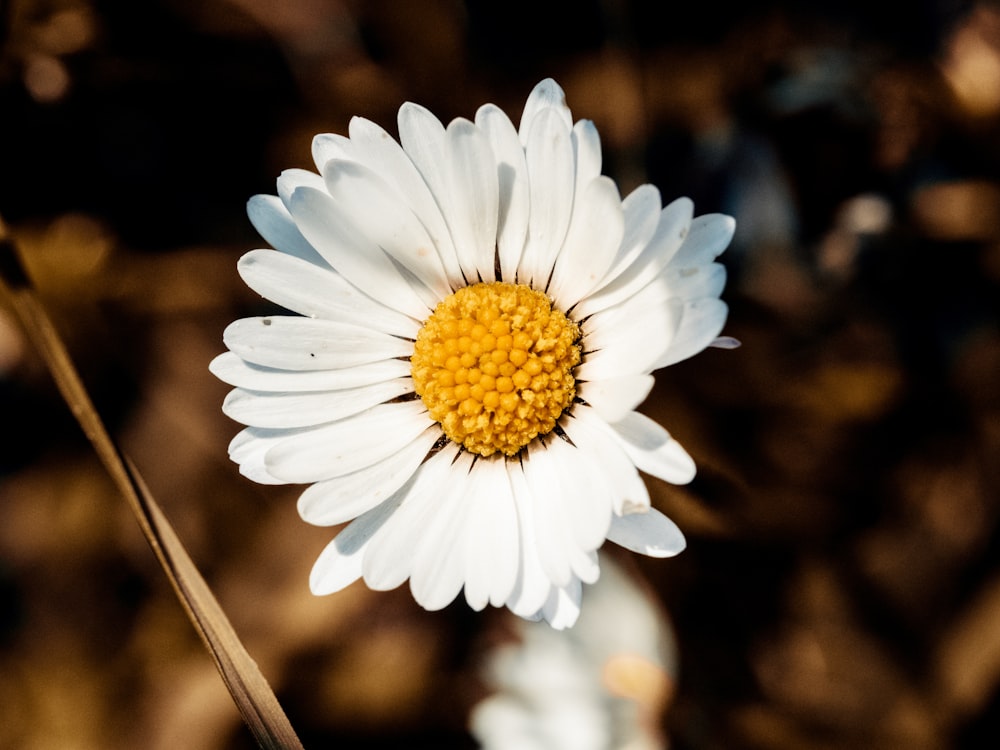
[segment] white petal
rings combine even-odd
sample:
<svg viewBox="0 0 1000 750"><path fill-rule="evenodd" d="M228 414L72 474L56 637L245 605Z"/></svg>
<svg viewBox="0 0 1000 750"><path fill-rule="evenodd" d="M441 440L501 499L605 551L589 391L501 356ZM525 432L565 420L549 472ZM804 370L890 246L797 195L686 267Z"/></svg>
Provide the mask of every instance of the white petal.
<svg viewBox="0 0 1000 750"><path fill-rule="evenodd" d="M624 222L619 194L613 181L606 177L598 177L583 187L577 198L568 232L556 262L547 292L559 309L569 309L597 286L607 271L621 242L624 229Z"/></svg>
<svg viewBox="0 0 1000 750"><path fill-rule="evenodd" d="M382 178L368 167L355 162L335 160L324 169L328 191L345 218L360 234L379 247L422 282L439 300L452 292L435 245L420 221Z"/></svg>
<svg viewBox="0 0 1000 750"><path fill-rule="evenodd" d="M539 559L545 573L556 587L565 585L573 575L589 581L596 580L598 570L592 552L604 541L604 534L610 521L612 499L599 483L589 481L588 457L556 437L545 444L535 444L521 462L534 499L534 517Z"/></svg>
<svg viewBox="0 0 1000 750"><path fill-rule="evenodd" d="M596 582L599 577L600 571L598 554L596 550L587 551L582 557L572 560L574 573L582 583L591 584ZM604 540L602 537L602 544Z"/></svg>
<svg viewBox="0 0 1000 750"><path fill-rule="evenodd" d="M356 472L310 485L298 499L298 512L304 521L317 526L332 526L357 517L388 498L412 476L426 457L441 433L436 428L429 428L399 452Z"/></svg>
<svg viewBox="0 0 1000 750"><path fill-rule="evenodd" d="M674 484L686 484L694 478L696 469L694 462L676 440L672 438L666 430L652 419L638 412L631 412L625 419L610 425L625 451L640 470Z"/></svg>
<svg viewBox="0 0 1000 750"><path fill-rule="evenodd" d="M709 345L710 347L730 350L739 348L741 344L740 340L730 336L721 336L713 340Z"/></svg>
<svg viewBox="0 0 1000 750"><path fill-rule="evenodd" d="M281 199L271 195L255 195L247 202L247 213L252 225L265 241L272 247L286 254L299 258L317 266L328 267L327 263L302 235Z"/></svg>
<svg viewBox="0 0 1000 750"><path fill-rule="evenodd" d="M586 352L610 347L623 329L635 325L638 318L651 310L655 310L673 304L678 312L677 322L683 303L669 283L666 274L661 274L626 299L588 317L580 324L585 341ZM676 323L672 326L671 334L676 327Z"/></svg>
<svg viewBox="0 0 1000 750"><path fill-rule="evenodd" d="M464 233L478 235L479 229L470 228L470 222L480 219L468 216L468 202L476 199L470 196L460 196L456 203L455 191L460 188L456 183L453 164L456 156L451 139L438 119L424 108L407 102L399 111L399 126L402 145L432 192L451 233L465 280L470 284L477 282L479 270L474 247L472 251L456 238ZM496 222L495 217L487 217L485 221ZM494 204L490 211L491 215L498 210Z"/></svg>
<svg viewBox="0 0 1000 750"><path fill-rule="evenodd" d="M294 168L285 170L280 174L277 180L277 189L279 197L285 206L291 211L291 198L295 190L301 187L307 187L325 192L325 184L322 176L307 170Z"/></svg>
<svg viewBox="0 0 1000 750"><path fill-rule="evenodd" d="M515 129L506 114L494 105L488 104L480 108L474 121L487 136L497 164L499 209L498 214L497 247L502 279L513 283L522 253L528 226L529 202L527 168L523 149Z"/></svg>
<svg viewBox="0 0 1000 750"><path fill-rule="evenodd" d="M718 299L705 298L688 301L684 305L683 312L678 329L670 343L669 347L655 363L656 368L667 366L683 360L704 350L718 336L725 324L728 312L727 304Z"/></svg>
<svg viewBox="0 0 1000 750"><path fill-rule="evenodd" d="M294 191L289 209L304 236L329 263L359 290L385 305L418 320L427 319L430 310L407 279L399 272L389 257L366 237L358 234L343 211L325 191L304 187Z"/></svg>
<svg viewBox="0 0 1000 750"><path fill-rule="evenodd" d="M569 128L553 107L542 110L534 119L525 148L529 182L530 213L526 246L519 265L518 279L539 288L546 285L556 257L565 238L571 215L574 197L575 169Z"/></svg>
<svg viewBox="0 0 1000 750"><path fill-rule="evenodd" d="M417 168L400 145L380 126L364 118L354 117L350 124L351 143L356 147L357 160L379 173L416 215L426 229L438 251L449 281L454 289L464 284L454 244L445 219L430 189Z"/></svg>
<svg viewBox="0 0 1000 750"><path fill-rule="evenodd" d="M530 492L536 542L535 546L542 569L550 581L557 586L566 585L573 576L570 563L572 543L566 529L567 519L564 514L562 489L555 462L547 459L545 446L533 445L530 449L522 454L521 464Z"/></svg>
<svg viewBox="0 0 1000 750"><path fill-rule="evenodd" d="M679 325L683 304L678 300L667 299L657 304L642 304L643 300L634 298L635 304L626 306L620 311L606 311L598 315L614 315L613 319L595 324L595 330L584 334L584 346L588 350L581 365L577 368L576 377L581 380L594 381L616 378L621 376L647 373L654 369L657 361L667 350ZM589 320L593 321L599 316L595 316Z"/></svg>
<svg viewBox="0 0 1000 750"><path fill-rule="evenodd" d="M286 484L285 480L275 477L265 468L265 453L275 444L288 436L289 430L271 430L259 428L246 428L237 434L231 441L228 449L230 459L239 465L240 473L252 480L261 484Z"/></svg>
<svg viewBox="0 0 1000 750"><path fill-rule="evenodd" d="M324 262L321 268L290 255L263 250L254 250L241 257L237 267L241 276L248 286L262 296L292 311L308 317L325 318L364 326L397 336L415 339L420 326L416 321L377 302L361 292Z"/></svg>
<svg viewBox="0 0 1000 750"><path fill-rule="evenodd" d="M467 525L463 532L465 596L470 607L479 611L489 603L499 605L505 602L511 594L516 582L519 563L519 550L516 509L504 459L479 459L472 469L472 484L467 501L469 505Z"/></svg>
<svg viewBox="0 0 1000 750"><path fill-rule="evenodd" d="M670 260L670 266L695 266L710 263L724 251L731 240L735 230L735 222L732 217L721 214L705 214L694 219L683 244Z"/></svg>
<svg viewBox="0 0 1000 750"><path fill-rule="evenodd" d="M608 536L609 540L634 552L660 558L673 556L684 550L686 544L683 534L673 521L654 508L650 508L647 512L614 517Z"/></svg>
<svg viewBox="0 0 1000 750"><path fill-rule="evenodd" d="M417 401L379 405L359 414L334 423L296 433L270 448L265 456L265 464L269 473L290 483L308 483L345 475L369 466L403 449L431 424L422 403Z"/></svg>
<svg viewBox="0 0 1000 750"><path fill-rule="evenodd" d="M681 244L690 227L693 204L686 197L674 201L662 210L654 235L632 263L624 268L613 278L615 270L607 277L608 283L580 302L573 310L574 319L581 320L595 313L627 300L657 278Z"/></svg>
<svg viewBox="0 0 1000 750"><path fill-rule="evenodd" d="M252 390L278 392L296 392L326 390L337 390L373 384L409 375L411 370L408 360L390 359L349 368L333 370L297 371L259 366L246 362L233 352L226 352L216 357L209 365L209 370L222 381L231 385Z"/></svg>
<svg viewBox="0 0 1000 750"><path fill-rule="evenodd" d="M407 155L417 169L434 198L439 209L447 222L449 217L449 192L447 170L447 154L445 126L426 108L407 101L401 107L398 113L398 125L401 145ZM456 246L456 254L460 250Z"/></svg>
<svg viewBox="0 0 1000 750"><path fill-rule="evenodd" d="M529 137L530 130L536 117L542 112L549 108L553 109L568 130L573 127L572 116L570 111L566 104L565 94L561 87L551 78L547 78L537 84L530 93L523 110L519 128L519 134L522 144L526 144Z"/></svg>
<svg viewBox="0 0 1000 750"><path fill-rule="evenodd" d="M600 457L598 478L611 497L612 510L617 515L646 509L651 505L648 490L633 462L625 452L610 426L592 409L582 405L576 405L571 416L560 423L569 437L585 454Z"/></svg>
<svg viewBox="0 0 1000 750"><path fill-rule="evenodd" d="M724 266L718 263L709 263L704 265L683 267L669 266L663 271L661 275L666 285L672 289L679 299L690 300L708 297L719 298L724 288L727 274Z"/></svg>
<svg viewBox="0 0 1000 750"><path fill-rule="evenodd" d="M547 599L552 586L541 565L537 549L538 541L535 531L534 510L534 498L520 464L515 462L508 462L507 468L518 517L518 529L520 540L520 563L514 589L506 603L512 612L522 617L530 617L539 611Z"/></svg>
<svg viewBox="0 0 1000 750"><path fill-rule="evenodd" d="M600 477L595 475L600 457L592 455L560 439L554 439L549 442L545 453L534 456L536 462L543 460L553 465L559 478L559 488L557 494L562 500L561 509L564 516L562 522L569 530L576 549L586 553L595 550L603 543L612 513L612 500ZM586 574L576 571L579 576L588 582ZM584 562L585 569L592 568Z"/></svg>
<svg viewBox="0 0 1000 750"><path fill-rule="evenodd" d="M323 550L313 567L310 576L310 589L314 595L325 595L339 591L360 578L362 574L362 560L372 537L391 516L395 512L402 500L402 494L393 497L359 517L340 532L330 544Z"/></svg>
<svg viewBox="0 0 1000 750"><path fill-rule="evenodd" d="M499 201L497 163L486 135L472 122L459 118L450 123L446 132L446 150L448 161L449 203L448 222L465 277L471 281L477 277L483 281L495 281L495 258Z"/></svg>
<svg viewBox="0 0 1000 750"><path fill-rule="evenodd" d="M662 206L660 191L654 186L645 184L639 186L630 193L622 203L622 210L624 215L625 229L621 244L613 263L602 282L601 286L608 284L620 275L623 271L631 266L653 238L661 219ZM674 210L681 213L681 209L693 211L693 205L689 199L682 198L674 202Z"/></svg>
<svg viewBox="0 0 1000 750"><path fill-rule="evenodd" d="M398 113L398 125L401 145L418 170L434 196L438 198L447 194L447 181L444 170L445 160L445 128L437 117L424 107L407 101L401 107Z"/></svg>
<svg viewBox="0 0 1000 750"><path fill-rule="evenodd" d="M366 584L377 590L389 590L401 585L410 575L413 566L414 552L428 525L437 510L455 472L452 462L457 449L450 447L429 458L414 475L412 484L400 491L404 496L403 502L392 516L373 538L365 554L362 569Z"/></svg>
<svg viewBox="0 0 1000 750"><path fill-rule="evenodd" d="M223 339L228 348L246 361L265 366L293 370L316 370L344 368L392 358L409 356L413 350L413 343L371 329L336 321L289 316L265 316L234 321L224 331Z"/></svg>
<svg viewBox="0 0 1000 750"><path fill-rule="evenodd" d="M339 134L318 134L313 138L311 148L313 160L321 175L328 164L334 159L349 160L359 160L358 146L347 137Z"/></svg>
<svg viewBox="0 0 1000 750"><path fill-rule="evenodd" d="M646 399L656 380L650 375L626 375L620 377L601 380L580 382L577 389L578 396L591 405L600 416L608 422L615 422L623 418Z"/></svg>
<svg viewBox="0 0 1000 750"><path fill-rule="evenodd" d="M585 186L601 175L602 159L601 145L599 134L592 121L588 120L580 120L572 127L572 139L576 168L575 192L579 194Z"/></svg>
<svg viewBox="0 0 1000 750"><path fill-rule="evenodd" d="M576 621L580 613L580 607L582 596L582 586L579 580L574 579L564 587L554 588L541 611L541 615L554 629L559 630L571 627Z"/></svg>
<svg viewBox="0 0 1000 750"><path fill-rule="evenodd" d="M413 380L408 377L381 383L336 391L276 393L235 389L228 394L223 404L223 412L232 419L247 425L274 428L290 428L316 425L345 418L413 391Z"/></svg>
<svg viewBox="0 0 1000 750"><path fill-rule="evenodd" d="M461 589L464 581L464 539L470 511L469 500L471 477L472 455L462 451L451 467L451 476L439 500L439 506L426 526L414 552L412 568L410 575L410 588L415 600L424 608L432 611L441 609L453 601ZM457 452L457 448L453 448L452 457Z"/></svg>

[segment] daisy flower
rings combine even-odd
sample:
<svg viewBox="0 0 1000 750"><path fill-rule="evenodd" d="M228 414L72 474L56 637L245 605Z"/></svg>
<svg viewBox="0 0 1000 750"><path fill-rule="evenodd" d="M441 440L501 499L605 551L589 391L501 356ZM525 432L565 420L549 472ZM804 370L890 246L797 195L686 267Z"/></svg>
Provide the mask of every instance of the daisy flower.
<svg viewBox="0 0 1000 750"><path fill-rule="evenodd" d="M573 121L561 87L548 78L529 95L518 127L494 104L480 107L473 122L459 117L446 127L424 107L406 102L398 113L399 142L368 119L353 118L348 136L317 135L312 151L319 173L289 169L278 178L278 196L255 195L247 206L252 224L274 249L253 250L239 259L238 270L251 289L295 314L238 319L223 334L228 351L211 362L212 373L235 387L222 406L228 416L247 426L230 444L230 455L245 476L261 483L308 483L297 504L304 521L325 527L350 522L320 555L309 578L314 594L331 594L362 578L374 590L390 590L408 581L415 600L428 610L443 608L463 590L470 607L505 606L521 617L546 620L557 629L572 625L579 612L582 585L599 578L598 549L606 539L643 554L670 557L685 547L677 526L653 507L639 470L675 484L693 479L695 463L663 427L635 410L653 387L652 371L687 358L714 343L722 345L724 268L714 261L730 241L735 223L722 214L693 217L692 201L682 197L663 208L657 188L644 184L622 200L614 182L601 174L601 147L596 129L588 120Z"/></svg>
<svg viewBox="0 0 1000 750"><path fill-rule="evenodd" d="M483 750L662 750L667 746L660 727L678 675L677 652L673 630L647 592L611 560L603 561L601 579L589 588L578 622L569 633L550 629L542 623L521 621L514 630L515 640L491 647L485 654L484 682L493 692L472 708L469 727Z"/></svg>

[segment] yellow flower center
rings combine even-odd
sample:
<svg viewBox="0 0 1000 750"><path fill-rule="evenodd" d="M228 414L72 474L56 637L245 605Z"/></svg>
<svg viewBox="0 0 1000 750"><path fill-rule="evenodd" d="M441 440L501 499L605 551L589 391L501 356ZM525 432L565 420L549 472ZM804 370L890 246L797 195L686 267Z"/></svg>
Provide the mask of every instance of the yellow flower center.
<svg viewBox="0 0 1000 750"><path fill-rule="evenodd" d="M498 452L512 456L538 436L549 433L575 396L575 380L571 371L580 362L579 327L559 311L553 309L547 296L526 286L499 282L481 283L459 289L439 303L418 334L410 364L415 387L432 417L442 425L445 435L469 451L485 456Z"/></svg>

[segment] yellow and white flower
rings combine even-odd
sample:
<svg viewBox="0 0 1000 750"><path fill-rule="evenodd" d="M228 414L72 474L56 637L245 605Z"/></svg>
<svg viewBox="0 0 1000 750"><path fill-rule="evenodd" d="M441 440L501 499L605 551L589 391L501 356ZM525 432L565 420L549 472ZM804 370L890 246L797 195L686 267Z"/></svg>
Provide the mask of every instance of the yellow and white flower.
<svg viewBox="0 0 1000 750"><path fill-rule="evenodd" d="M349 136L319 135L312 150L319 172L288 170L278 179L278 196L254 196L247 205L251 222L274 249L253 250L239 260L239 272L251 289L296 314L239 319L225 330L226 352L213 361L211 371L235 388L224 401L225 414L248 426L231 442L230 455L246 476L261 483L309 483L297 504L303 520L320 526L350 522L320 555L309 580L315 594L334 593L362 577L372 589L389 590L408 580L415 599L427 609L443 608L463 590L470 607L506 606L522 617L545 619L558 629L573 624L579 612L581 585L598 579L598 549L606 539L643 554L669 557L685 547L680 529L651 505L639 470L670 482L687 483L696 473L692 459L662 427L635 410L653 387L652 371L687 358L718 341L728 310L720 298L726 271L714 260L730 242L735 223L722 214L693 217L693 203L684 197L662 207L657 188L644 184L622 200L613 181L602 175L599 134L589 120L573 122L561 88L549 78L532 90L517 128L494 104L446 126L418 104L404 103L398 114L400 142L366 119L352 119Z"/></svg>

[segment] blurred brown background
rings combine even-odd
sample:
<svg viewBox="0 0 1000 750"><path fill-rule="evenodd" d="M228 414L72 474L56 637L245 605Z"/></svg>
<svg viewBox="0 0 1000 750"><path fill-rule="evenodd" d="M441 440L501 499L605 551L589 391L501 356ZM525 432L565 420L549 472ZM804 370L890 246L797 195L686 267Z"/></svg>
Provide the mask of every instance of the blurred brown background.
<svg viewBox="0 0 1000 750"><path fill-rule="evenodd" d="M311 166L308 147L314 132L344 132L355 113L395 131L395 112L404 100L417 101L446 121L493 100L516 118L533 83L552 75L565 87L574 116L594 119L603 137L605 169L626 193L642 181L737 218L737 237L723 258L729 270L730 333L745 344L734 352L713 350L663 372L645 410L660 419L697 458L700 477L683 489L650 480L657 502L688 533L689 549L673 561L632 560L673 619L681 673L661 722L676 749L995 748L1000 740L1000 5L972 0L663 3L646 0L375 1L347 0L5 0L0 9L0 212L112 430L136 462L277 693L307 747L475 748L466 726L468 711L487 691L478 677L482 653L511 626L504 613L471 614L462 603L432 615L413 605L406 588L376 595L359 586L320 600L307 593L307 571L332 534L297 519L294 487L259 487L241 478L225 453L237 426L219 411L226 389L206 370L229 320L270 308L241 284L234 267L239 254L260 244L244 215L246 198L272 189L282 168ZM0 749L249 748L253 743L133 521L96 461L6 304L0 299L0 411L6 434L0 460Z"/></svg>

